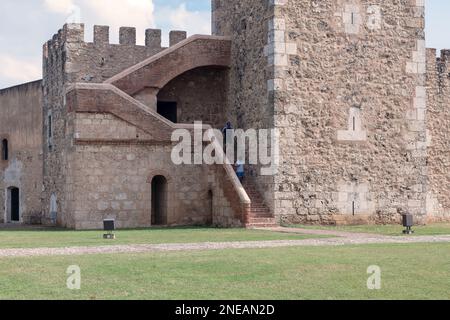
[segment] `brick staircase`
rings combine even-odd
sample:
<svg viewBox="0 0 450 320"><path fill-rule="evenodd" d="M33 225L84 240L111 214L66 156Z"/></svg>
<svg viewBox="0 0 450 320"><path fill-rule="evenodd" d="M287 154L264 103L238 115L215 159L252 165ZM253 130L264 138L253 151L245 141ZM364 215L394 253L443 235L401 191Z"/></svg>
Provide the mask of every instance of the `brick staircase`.
<svg viewBox="0 0 450 320"><path fill-rule="evenodd" d="M269 227L278 227L276 220L268 208L264 203L264 201L261 195L254 184L248 181L244 181L243 186L251 200L250 214L248 218L248 222L246 224L246 228Z"/></svg>

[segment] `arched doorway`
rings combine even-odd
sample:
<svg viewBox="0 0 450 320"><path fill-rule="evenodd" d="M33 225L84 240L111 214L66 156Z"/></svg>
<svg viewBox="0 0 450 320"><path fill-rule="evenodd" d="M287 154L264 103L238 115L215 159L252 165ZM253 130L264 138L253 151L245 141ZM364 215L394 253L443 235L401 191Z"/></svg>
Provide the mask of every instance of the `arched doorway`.
<svg viewBox="0 0 450 320"><path fill-rule="evenodd" d="M8 188L7 193L7 222L20 222L20 191L19 189L15 187L10 187L12 188Z"/></svg>
<svg viewBox="0 0 450 320"><path fill-rule="evenodd" d="M151 224L156 226L167 225L167 207L168 207L167 203L168 197L167 193L168 191L167 180L163 175L159 175L152 178L151 189L152 189L151 194L152 203L151 210Z"/></svg>

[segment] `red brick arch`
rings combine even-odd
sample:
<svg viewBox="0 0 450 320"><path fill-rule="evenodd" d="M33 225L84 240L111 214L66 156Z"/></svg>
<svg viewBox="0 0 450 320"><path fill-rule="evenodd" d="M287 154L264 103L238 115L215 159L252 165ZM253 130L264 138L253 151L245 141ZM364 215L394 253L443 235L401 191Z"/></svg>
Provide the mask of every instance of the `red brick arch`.
<svg viewBox="0 0 450 320"><path fill-rule="evenodd" d="M191 37L124 71L105 82L106 83L112 84L128 94L133 95L147 87L161 89L174 78L188 71L196 68L209 66L220 67L230 67L230 62L231 42L228 38L213 36L203 36L197 35Z"/></svg>

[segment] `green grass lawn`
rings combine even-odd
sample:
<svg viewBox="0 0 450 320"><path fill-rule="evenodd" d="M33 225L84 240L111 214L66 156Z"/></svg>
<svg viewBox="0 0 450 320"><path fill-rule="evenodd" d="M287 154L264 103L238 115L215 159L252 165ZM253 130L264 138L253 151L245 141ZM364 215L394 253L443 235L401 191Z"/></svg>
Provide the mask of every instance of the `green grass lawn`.
<svg viewBox="0 0 450 320"><path fill-rule="evenodd" d="M290 225L287 227L295 227L307 229L316 229L327 230L342 231L351 232L366 233L379 234L391 236L403 236L402 232L405 228L400 225L369 225L347 226L319 226L297 225ZM450 235L450 223L444 223L440 224L432 224L424 226L416 226L412 229L416 232L412 235L418 236L431 235Z"/></svg>
<svg viewBox="0 0 450 320"><path fill-rule="evenodd" d="M182 252L135 254L98 255L15 258L0 258L0 299L230 299L236 300L245 299L450 299L450 244L432 244L390 245L371 245L335 247L309 247ZM69 265L78 265L81 269L81 291L71 291L66 288L66 270ZM367 269L371 264L381 267L382 290L368 290L366 284L368 278Z"/></svg>
<svg viewBox="0 0 450 320"><path fill-rule="evenodd" d="M126 244L146 244L179 243L216 242L239 241L276 240L288 240L314 238L318 236L277 233L266 231L239 229L190 228L171 228L167 229L120 230L116 232L117 240L103 240L103 231L33 230L19 231L21 230L0 230L0 248L20 248L53 247L88 246L96 246Z"/></svg>

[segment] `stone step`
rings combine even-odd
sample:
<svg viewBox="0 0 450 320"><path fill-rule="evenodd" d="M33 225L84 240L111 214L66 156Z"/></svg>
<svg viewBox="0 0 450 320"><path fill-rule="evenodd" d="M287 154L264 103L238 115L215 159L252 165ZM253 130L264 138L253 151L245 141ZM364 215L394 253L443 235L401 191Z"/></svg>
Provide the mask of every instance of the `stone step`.
<svg viewBox="0 0 450 320"><path fill-rule="evenodd" d="M260 197L260 193L257 191L256 190L254 191L246 189L245 189L247 193L247 194L256 196Z"/></svg>
<svg viewBox="0 0 450 320"><path fill-rule="evenodd" d="M254 195L247 193L250 198L253 199L260 201L264 200L263 199L260 195Z"/></svg>
<svg viewBox="0 0 450 320"><path fill-rule="evenodd" d="M249 192L246 193L250 196L249 197L257 199L263 199L261 198L263 197L258 194L247 193Z"/></svg>
<svg viewBox="0 0 450 320"><path fill-rule="evenodd" d="M272 214L268 212L264 213L260 213L250 212L249 217L250 218L272 218L272 219L274 218Z"/></svg>
<svg viewBox="0 0 450 320"><path fill-rule="evenodd" d="M250 228L248 229L255 228L272 228L279 227L279 225L275 223L248 223L250 224L246 224L246 228Z"/></svg>
<svg viewBox="0 0 450 320"><path fill-rule="evenodd" d="M250 218L248 219L248 223L275 223L275 219L272 217L263 218L257 217L259 218Z"/></svg>
<svg viewBox="0 0 450 320"><path fill-rule="evenodd" d="M249 193L255 194L259 194L259 191L255 189L247 188L246 187L246 191Z"/></svg>
<svg viewBox="0 0 450 320"><path fill-rule="evenodd" d="M249 195L249 198L252 200L256 201L256 203L262 203L263 201L264 200L260 197L253 197Z"/></svg>
<svg viewBox="0 0 450 320"><path fill-rule="evenodd" d="M268 209L264 204L260 203L253 202L251 206L249 207L258 209L262 208L267 210Z"/></svg>
<svg viewBox="0 0 450 320"><path fill-rule="evenodd" d="M243 186L247 193L251 201L250 212L249 211L248 221L246 225L247 228L258 227L260 228L265 227L277 227L278 225L276 222L276 220L271 213L268 207L265 205L264 200L260 193L254 185L248 182L246 182Z"/></svg>
<svg viewBox="0 0 450 320"><path fill-rule="evenodd" d="M260 206L256 206L258 207L251 206L250 209L253 210L259 211L263 210L266 211L270 211L266 208L268 207Z"/></svg>
<svg viewBox="0 0 450 320"><path fill-rule="evenodd" d="M258 198L256 197L250 197L250 199L252 199L256 201L259 201L257 202L255 203L258 204L263 205L264 203L263 198L259 197Z"/></svg>
<svg viewBox="0 0 450 320"><path fill-rule="evenodd" d="M262 215L267 216L265 215L271 216L273 215L269 212L271 211L265 210L249 210L250 214L261 216Z"/></svg>
<svg viewBox="0 0 450 320"><path fill-rule="evenodd" d="M279 226L276 222L275 220L271 221L267 220L269 221L248 221L246 225L262 225L260 224L269 225L274 225L279 227Z"/></svg>

